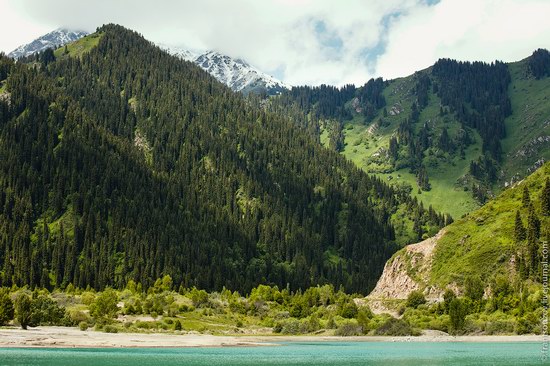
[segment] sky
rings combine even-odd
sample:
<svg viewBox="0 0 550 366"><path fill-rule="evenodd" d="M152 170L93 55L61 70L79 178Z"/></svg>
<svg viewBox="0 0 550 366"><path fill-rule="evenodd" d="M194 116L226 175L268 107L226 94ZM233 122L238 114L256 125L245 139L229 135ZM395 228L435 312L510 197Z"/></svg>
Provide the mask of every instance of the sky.
<svg viewBox="0 0 550 366"><path fill-rule="evenodd" d="M91 1L67 0L0 0L0 51L8 52L54 29L61 27L92 32L101 24L116 23L137 31L153 42L199 50L215 50L236 58L240 58L291 85L310 85L329 84L341 86L350 82L360 86L373 77L394 78L408 75L429 66L442 57L473 61L516 61L527 57L537 48L550 48L550 0L193 0L95 0Z"/></svg>

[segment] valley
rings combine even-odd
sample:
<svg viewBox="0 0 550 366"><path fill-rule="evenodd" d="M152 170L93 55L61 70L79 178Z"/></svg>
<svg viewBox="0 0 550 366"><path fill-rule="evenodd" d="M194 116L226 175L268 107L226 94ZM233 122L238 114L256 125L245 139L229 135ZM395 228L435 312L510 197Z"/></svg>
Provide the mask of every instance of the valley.
<svg viewBox="0 0 550 366"><path fill-rule="evenodd" d="M550 53L538 49L529 58L513 63L460 62L446 58L408 77L391 80L373 79L361 86L288 87L245 63L211 51L200 55L159 48L132 30L109 23L91 34L62 39L66 44L55 49L38 47L35 55L21 47L16 60L0 55L0 253L0 322L32 327L39 325L80 327L110 333L199 333L219 335L268 334L327 336L413 336L436 330L451 335L542 334L544 249L550 234L550 124Z"/></svg>

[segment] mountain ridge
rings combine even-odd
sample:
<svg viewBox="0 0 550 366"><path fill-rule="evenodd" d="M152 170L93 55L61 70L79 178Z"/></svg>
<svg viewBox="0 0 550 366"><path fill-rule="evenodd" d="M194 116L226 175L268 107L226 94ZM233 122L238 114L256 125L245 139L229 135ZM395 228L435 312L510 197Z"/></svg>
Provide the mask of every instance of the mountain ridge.
<svg viewBox="0 0 550 366"><path fill-rule="evenodd" d="M89 34L88 32L76 30L70 30L66 28L58 28L53 31L41 36L27 44L21 45L7 55L15 59L29 56L43 51L49 48L54 48L60 47L77 40Z"/></svg>
<svg viewBox="0 0 550 366"><path fill-rule="evenodd" d="M232 90L246 94L253 92L258 93L265 93L268 95L277 95L289 88L289 86L269 75L252 66L242 59L234 59L228 56L212 50L203 52L193 51L185 48L177 47L172 47L161 45L161 48L174 55L188 61L193 62L212 75L221 82L229 86Z"/></svg>
<svg viewBox="0 0 550 366"><path fill-rule="evenodd" d="M203 52L194 51L181 47L175 47L159 44L161 48L169 53L187 61L193 62L235 91L245 94L252 93L265 93L268 95L277 95L290 87L286 84L252 66L242 59L234 59L228 56L212 50ZM76 41L90 33L82 31L69 30L65 28L60 28L41 36L29 43L20 46L7 55L15 59L29 56L37 53L42 52L48 48L57 48Z"/></svg>

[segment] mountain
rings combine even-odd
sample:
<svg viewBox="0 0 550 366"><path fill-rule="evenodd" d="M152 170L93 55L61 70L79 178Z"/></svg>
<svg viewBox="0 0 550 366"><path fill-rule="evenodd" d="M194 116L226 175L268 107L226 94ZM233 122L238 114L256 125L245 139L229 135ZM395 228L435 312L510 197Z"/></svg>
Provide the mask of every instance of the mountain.
<svg viewBox="0 0 550 366"><path fill-rule="evenodd" d="M170 53L185 60L193 62L212 75L218 80L228 86L233 90L245 94L252 93L265 93L269 95L276 95L289 88L288 86L271 76L260 71L241 59L234 59L226 55L213 51L208 51L204 53L197 53L181 48L161 46Z"/></svg>
<svg viewBox="0 0 550 366"><path fill-rule="evenodd" d="M59 28L38 38L27 44L20 46L8 54L8 56L17 59L21 57L25 57L45 50L48 48L56 48L72 42L88 34L87 32L64 29L65 28Z"/></svg>
<svg viewBox="0 0 550 366"><path fill-rule="evenodd" d="M458 217L474 210L506 187L528 175L550 158L550 111L547 101L550 97L549 57L547 50L538 50L522 61L507 64L503 63L461 62L445 59L440 60L431 67L406 77L392 80L373 79L360 87L348 86L337 88L328 86L314 87L297 87L282 94L281 98L270 101L270 110L283 114L292 115L293 119L313 133L324 145L338 151L368 173L374 174L393 185L408 190L425 205Z"/></svg>
<svg viewBox="0 0 550 366"><path fill-rule="evenodd" d="M195 52L179 47L171 47L160 44L160 47L173 55L185 60L193 62L212 75L218 80L228 86L233 90L244 94L253 93L265 93L268 95L276 95L289 88L286 84L265 73L250 65L245 61L241 59L235 59L214 51L208 51L203 53ZM43 51L48 48L54 49L78 40L89 33L81 31L74 31L61 28L53 31L36 39L30 43L21 46L9 53L8 56L17 59L21 57L25 57Z"/></svg>
<svg viewBox="0 0 550 366"><path fill-rule="evenodd" d="M324 282L365 294L373 287L386 261L401 244L416 240L419 228L430 234L449 222L448 218L422 206L403 191L396 191L375 177L369 176L335 152L324 148L305 130L298 128L288 117L269 112L222 84L196 65L170 55L135 33L117 25L104 25L95 33L32 60L33 67L6 57L0 58L0 232L0 281L2 286L23 285L57 288L71 284L83 288L122 287L131 279L149 288L157 278L170 274L176 287L219 290L224 287L246 292L261 282L295 290Z"/></svg>
<svg viewBox="0 0 550 366"><path fill-rule="evenodd" d="M495 280L502 277L515 286L519 284L541 283L542 279L543 246L550 238L550 163L546 163L535 172L481 207L445 228L437 235L422 242L408 246L398 252L387 262L382 276L373 292L368 296L372 299L405 299L414 291L420 290L431 300L441 300L444 292L447 288L453 289L457 294L463 294L469 278L480 278L486 294L494 293Z"/></svg>

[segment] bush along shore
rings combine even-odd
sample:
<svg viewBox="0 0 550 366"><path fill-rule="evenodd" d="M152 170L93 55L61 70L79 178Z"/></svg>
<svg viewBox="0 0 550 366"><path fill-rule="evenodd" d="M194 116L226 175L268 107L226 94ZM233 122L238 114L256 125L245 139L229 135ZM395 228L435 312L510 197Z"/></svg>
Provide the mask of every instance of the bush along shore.
<svg viewBox="0 0 550 366"><path fill-rule="evenodd" d="M429 304L420 292L413 292L406 301L393 301L394 315L372 313L367 300L361 295L352 295L336 290L330 285L319 286L296 292L260 284L246 296L226 289L210 293L194 288L180 288L175 291L170 276L165 276L145 291L140 285L130 280L124 289L118 290L108 288L102 291L75 288L70 284L63 290L30 289L13 287L0 289L0 323L5 326L28 328L43 325L77 327L84 331L89 329L110 333L121 332L232 335L297 335L301 334L347 336L369 335L380 336L416 336L429 329L456 335L541 334L540 321L542 317L542 290L539 285L534 285L520 294L514 292L514 286L499 277L492 297L484 299L481 282L471 279L463 297L459 297L448 289L442 301Z"/></svg>

